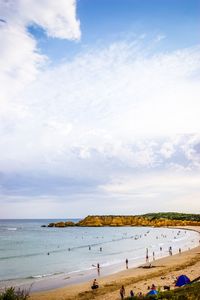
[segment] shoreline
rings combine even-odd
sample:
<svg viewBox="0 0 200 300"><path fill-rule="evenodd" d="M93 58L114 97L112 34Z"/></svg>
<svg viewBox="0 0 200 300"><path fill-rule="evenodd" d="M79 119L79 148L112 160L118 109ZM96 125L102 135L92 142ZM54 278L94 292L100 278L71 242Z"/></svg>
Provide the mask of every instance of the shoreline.
<svg viewBox="0 0 200 300"><path fill-rule="evenodd" d="M93 299L95 294L95 299L112 299L119 299L118 292L120 285L124 284L127 289L129 288L130 284L137 284L137 287L130 287L136 290L144 292L144 287L148 285L147 280L158 282L160 282L159 276L164 277L168 276L170 272L173 272L172 279L168 278L164 283L161 278L161 283L164 284L169 281L170 286L179 269L181 271L185 269L186 272L190 272L190 268L196 264L200 267L200 246L197 246L180 254L176 254L159 258L152 262L153 268L147 269L141 267L145 265L144 263L139 267L128 268L128 270L118 271L109 275L103 275L102 277L98 278L95 271L91 278L84 277L83 282L79 283L73 282L69 285L54 289L31 293L31 300L55 300L64 299L68 300L75 299ZM174 227L168 227L171 229L182 229L195 231L200 234L200 226L189 226L179 227L181 226ZM91 280L97 276L100 287L97 291L91 291ZM196 272L193 269L190 275L195 276ZM151 282L150 285L154 282Z"/></svg>

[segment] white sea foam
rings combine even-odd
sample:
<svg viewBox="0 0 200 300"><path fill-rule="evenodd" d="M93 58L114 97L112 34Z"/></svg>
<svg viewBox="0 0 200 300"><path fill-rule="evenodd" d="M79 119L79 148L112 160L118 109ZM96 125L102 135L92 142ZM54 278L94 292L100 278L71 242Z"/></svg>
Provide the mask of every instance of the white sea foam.
<svg viewBox="0 0 200 300"><path fill-rule="evenodd" d="M28 279L32 279L30 278L37 279L48 277L59 275L63 274L63 272L58 272L54 273L44 274L38 275L34 275L27 278Z"/></svg>

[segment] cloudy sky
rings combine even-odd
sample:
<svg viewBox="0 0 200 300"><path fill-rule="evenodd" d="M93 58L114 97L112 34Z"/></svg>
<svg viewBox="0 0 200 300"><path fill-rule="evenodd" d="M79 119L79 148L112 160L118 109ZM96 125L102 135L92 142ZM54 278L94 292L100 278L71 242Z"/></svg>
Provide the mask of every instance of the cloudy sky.
<svg viewBox="0 0 200 300"><path fill-rule="evenodd" d="M175 211L200 213L200 45L199 0L15 0L0 0L0 218L54 218L83 217L89 214L133 214L158 211Z"/></svg>

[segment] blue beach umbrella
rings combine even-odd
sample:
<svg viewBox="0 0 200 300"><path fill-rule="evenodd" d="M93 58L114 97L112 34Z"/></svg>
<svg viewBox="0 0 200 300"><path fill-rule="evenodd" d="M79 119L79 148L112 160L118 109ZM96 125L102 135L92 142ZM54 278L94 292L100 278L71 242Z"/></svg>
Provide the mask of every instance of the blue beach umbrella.
<svg viewBox="0 0 200 300"><path fill-rule="evenodd" d="M147 295L157 295L158 293L158 291L156 290L151 290L150 293L149 291Z"/></svg>
<svg viewBox="0 0 200 300"><path fill-rule="evenodd" d="M174 285L180 287L190 283L190 279L185 275L180 275L177 280L176 284Z"/></svg>

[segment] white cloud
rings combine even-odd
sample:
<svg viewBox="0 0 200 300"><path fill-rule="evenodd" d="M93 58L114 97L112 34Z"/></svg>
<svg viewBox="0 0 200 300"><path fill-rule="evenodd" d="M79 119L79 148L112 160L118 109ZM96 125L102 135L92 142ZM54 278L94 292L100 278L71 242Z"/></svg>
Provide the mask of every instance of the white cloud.
<svg viewBox="0 0 200 300"><path fill-rule="evenodd" d="M74 159L89 159L98 161L100 156L105 161L110 158L118 160L121 165L134 167L145 166L151 167L162 164L162 160L172 157L179 142L173 139L158 145L159 138L182 133L186 138L181 141L182 145L187 142L187 136L200 130L199 116L200 112L199 98L200 86L197 79L200 65L200 56L198 48L194 48L151 56L143 51L141 42L134 42L132 44L126 43L114 44L107 48L80 55L70 62L42 72L34 83L29 85L13 103L12 108L5 113L7 117L2 130L1 147L4 151L1 157L2 161L26 161L26 165L31 167L37 160L39 165L45 166L41 162L57 161L63 166L63 162L69 163L70 157Z"/></svg>
<svg viewBox="0 0 200 300"><path fill-rule="evenodd" d="M166 171L162 171L154 173L151 172L147 174L140 174L115 178L111 182L101 186L99 186L99 193L104 192L104 197L108 197L110 199L116 199L118 202L121 198L124 207L128 208L131 213L138 213L160 211L184 211L196 213L199 206L200 188L200 178L199 173L193 174L190 172L183 172L183 170L173 174L170 170Z"/></svg>
<svg viewBox="0 0 200 300"><path fill-rule="evenodd" d="M166 36L162 34L161 34L157 35L157 37L155 38L155 42L159 42L166 38Z"/></svg>
<svg viewBox="0 0 200 300"><path fill-rule="evenodd" d="M187 141L182 145L182 148L188 160L194 165L199 168L200 166L200 134L195 134L193 135L188 137Z"/></svg>
<svg viewBox="0 0 200 300"><path fill-rule="evenodd" d="M29 34L28 29L28 25L36 25L44 29L45 33L50 37L75 40L80 38L80 26L79 22L76 18L76 4L75 0L58 0L60 1L48 0L35 1L33 0L18 0L14 1L10 0L2 0L0 3L0 16L2 21L0 23L0 41L1 45L0 50L0 80L1 84L0 97L1 102L7 102L11 99L16 99L19 92L29 83L36 78L39 71L46 59L46 57L40 53L37 47L37 42L32 35Z"/></svg>
<svg viewBox="0 0 200 300"><path fill-rule="evenodd" d="M197 207L198 189L199 181L193 177L194 171L199 170L199 138L194 133L200 131L199 117L200 113L199 95L200 91L199 78L200 56L198 47L153 55L146 50L152 47L143 48L143 40L128 42L114 43L108 47L81 53L72 60L55 67L41 68L46 58L38 52L36 40L27 31L27 25L35 23L43 28L47 35L58 38L80 39L79 23L75 16L75 1L20 1L3 1L0 5L6 17L6 23L0 22L0 35L3 45L0 49L1 76L0 80L3 86L0 92L1 106L0 125L0 171L4 174L9 174L6 183L2 180L2 195L8 193L10 198L14 192L19 196L34 191L36 186L37 197L45 195L50 199L48 192L51 186L52 198L58 193L67 195L65 199L74 211L73 202L79 193L80 204L82 199L87 201L79 207L85 208L92 207L91 203L99 192L105 204L108 198L113 207L116 200L119 211L130 212L131 206L136 205L138 212L146 207L146 211L155 210L148 205L150 198L156 207L169 208L165 202L175 198L178 204L181 198L188 197L190 190L194 198L194 207ZM22 174L20 183L14 184L16 180L15 174ZM145 178L144 173L149 174L154 171L151 181ZM70 180L80 184L72 186L69 193ZM45 178L43 187L40 186L41 178ZM93 190L88 197L88 189ZM173 171L177 176L170 177ZM160 170L167 170L164 175ZM121 196L125 201L120 202ZM180 207L171 202L176 208Z"/></svg>
<svg viewBox="0 0 200 300"><path fill-rule="evenodd" d="M130 194L134 195L134 193L138 194L139 196L141 193L144 199L147 192L147 197L149 197L149 192L154 193L160 197L166 193L170 193L170 192L174 193L183 194L187 191L188 194L192 188L196 188L200 191L200 177L188 172L184 174L180 172L174 174L169 171L160 171L162 172L144 174L135 176L136 175L120 177L107 184L100 186L100 190L101 189L106 192L110 192L116 194Z"/></svg>
<svg viewBox="0 0 200 300"><path fill-rule="evenodd" d="M80 24L76 17L76 0L61 0L57 1L51 0L42 0L38 1L28 0L19 0L14 3L18 3L16 10L21 20L24 20L25 24L29 24L33 23L43 28L50 37L73 40L80 39L81 34L80 31Z"/></svg>
<svg viewBox="0 0 200 300"><path fill-rule="evenodd" d="M175 151L175 149L173 143L165 142L162 146L162 147L160 151L161 154L166 158L170 158L173 154Z"/></svg>

